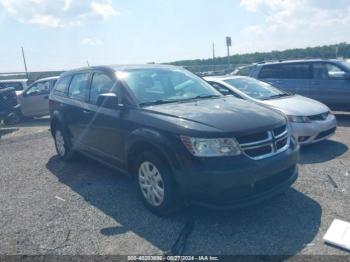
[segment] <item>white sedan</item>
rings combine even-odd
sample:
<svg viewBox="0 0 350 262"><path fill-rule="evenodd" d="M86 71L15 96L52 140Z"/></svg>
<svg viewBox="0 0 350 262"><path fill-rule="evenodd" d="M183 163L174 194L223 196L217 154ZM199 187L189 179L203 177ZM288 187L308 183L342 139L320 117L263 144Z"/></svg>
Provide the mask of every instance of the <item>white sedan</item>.
<svg viewBox="0 0 350 262"><path fill-rule="evenodd" d="M220 92L225 95L233 95L239 98L250 100L271 107L284 113L291 124L293 134L300 144L309 144L321 141L327 139L335 133L337 126L337 122L335 117L327 106L315 100L298 95L292 94L274 87L264 82L252 78L239 76L220 76L216 77L205 77L204 79Z"/></svg>

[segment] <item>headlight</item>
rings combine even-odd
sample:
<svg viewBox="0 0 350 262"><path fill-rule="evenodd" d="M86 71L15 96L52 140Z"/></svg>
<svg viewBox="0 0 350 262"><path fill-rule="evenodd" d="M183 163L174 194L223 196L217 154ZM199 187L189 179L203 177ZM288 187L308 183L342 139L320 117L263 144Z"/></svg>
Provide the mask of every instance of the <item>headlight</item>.
<svg viewBox="0 0 350 262"><path fill-rule="evenodd" d="M309 118L306 116L296 116L288 115L287 117L289 122L302 123L309 123L311 122Z"/></svg>
<svg viewBox="0 0 350 262"><path fill-rule="evenodd" d="M213 139L201 138L194 138L185 136L181 136L181 140L186 147L194 156L203 157L231 156L240 155L241 151L238 144L235 139L231 138L217 138Z"/></svg>

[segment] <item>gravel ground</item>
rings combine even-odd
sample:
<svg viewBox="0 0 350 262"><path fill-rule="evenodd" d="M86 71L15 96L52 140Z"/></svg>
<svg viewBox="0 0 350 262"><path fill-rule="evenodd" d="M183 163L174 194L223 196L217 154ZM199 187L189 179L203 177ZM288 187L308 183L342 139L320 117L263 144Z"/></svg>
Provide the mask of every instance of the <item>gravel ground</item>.
<svg viewBox="0 0 350 262"><path fill-rule="evenodd" d="M47 254L69 255L114 254L161 254L171 249L185 222L185 215L180 213L168 218L160 218L153 215L146 210L134 194L131 181L122 175L91 160L81 157L72 163L63 163L56 156L52 139L48 131L48 119L23 124L4 134L4 129L0 127L3 136L0 140L0 254L24 254L28 255ZM286 194L254 207L226 212L217 212L206 210L197 210L194 215L195 225L192 233L189 237L185 253L194 254L288 255L345 255L349 253L324 244L322 238L333 220L337 218L350 222L350 151L350 114L338 114L339 128L336 135L330 140L301 149L300 177L293 187Z"/></svg>

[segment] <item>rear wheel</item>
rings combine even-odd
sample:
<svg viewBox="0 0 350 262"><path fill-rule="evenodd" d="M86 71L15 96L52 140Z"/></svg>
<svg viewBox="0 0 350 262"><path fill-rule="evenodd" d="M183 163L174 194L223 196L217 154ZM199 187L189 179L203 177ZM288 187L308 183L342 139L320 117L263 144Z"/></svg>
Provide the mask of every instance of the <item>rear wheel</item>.
<svg viewBox="0 0 350 262"><path fill-rule="evenodd" d="M74 151L73 151L68 137L66 133L62 127L61 126L57 126L54 131L54 138L56 151L59 156L61 159L66 161L71 160L74 156Z"/></svg>
<svg viewBox="0 0 350 262"><path fill-rule="evenodd" d="M153 152L143 152L137 159L135 165L134 172L136 175L136 184L139 195L147 208L154 213L161 216L169 214L175 211L179 207L181 203L176 184L173 177L170 169L163 159Z"/></svg>
<svg viewBox="0 0 350 262"><path fill-rule="evenodd" d="M21 117L20 113L16 112L13 112L8 118L4 119L4 124L7 125L13 125L17 124L21 122Z"/></svg>

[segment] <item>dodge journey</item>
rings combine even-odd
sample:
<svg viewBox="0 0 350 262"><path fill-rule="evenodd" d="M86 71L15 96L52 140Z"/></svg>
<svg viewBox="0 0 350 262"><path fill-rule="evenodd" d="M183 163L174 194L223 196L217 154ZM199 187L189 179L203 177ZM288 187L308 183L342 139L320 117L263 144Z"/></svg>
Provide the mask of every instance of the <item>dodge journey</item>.
<svg viewBox="0 0 350 262"><path fill-rule="evenodd" d="M186 70L177 67L161 65L143 65L138 66L91 67L69 71L61 75L50 95L51 130L59 157L64 160L71 160L76 152L80 153L117 169L133 177L139 195L147 208L158 215L165 215L185 204L199 205L211 208L233 208L256 203L286 191L298 177L297 163L299 147L290 133L290 128L285 116L270 108L230 96L224 96L203 80Z"/></svg>

